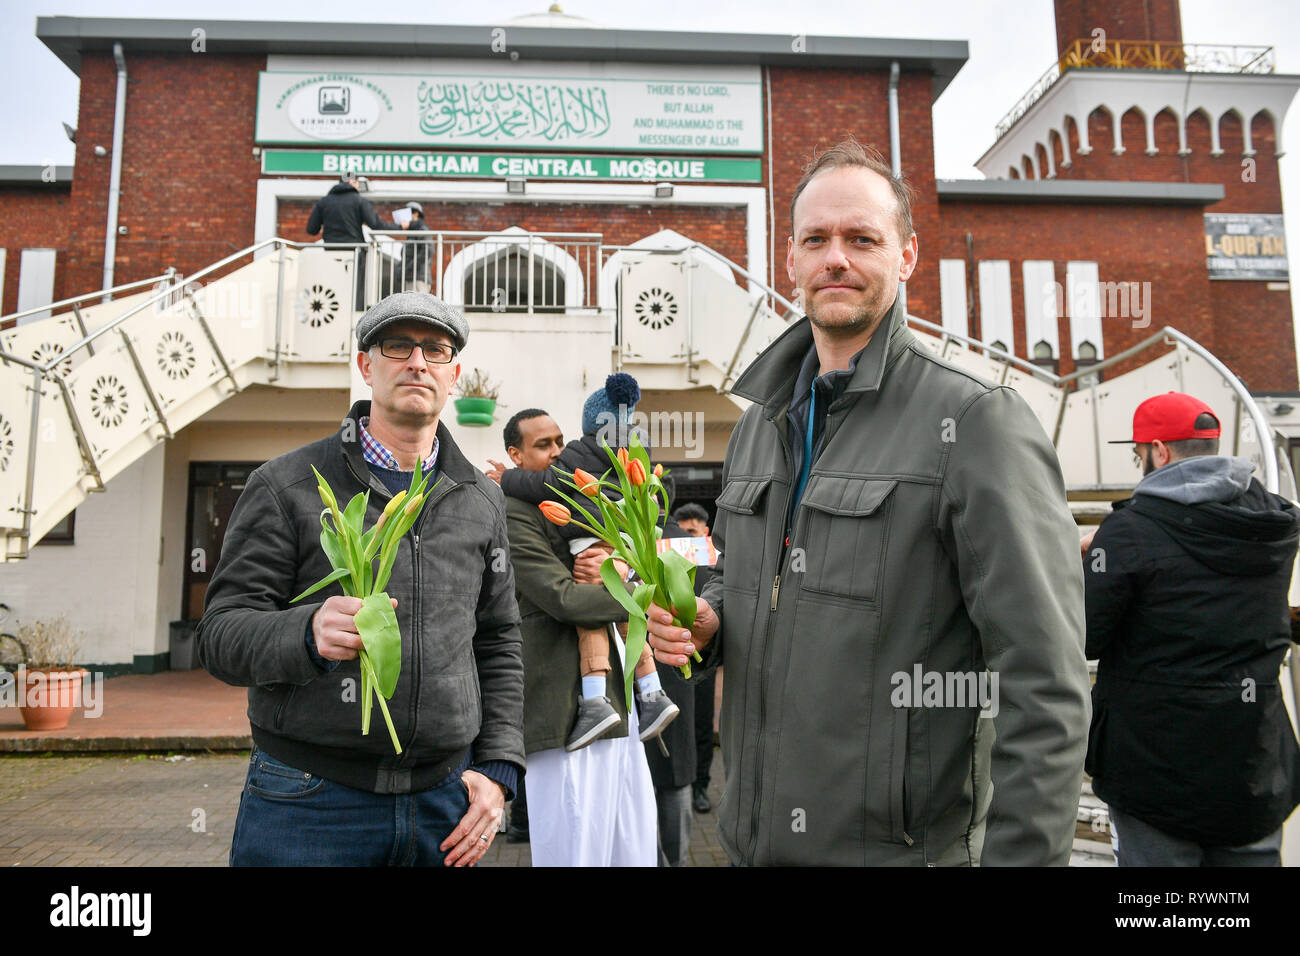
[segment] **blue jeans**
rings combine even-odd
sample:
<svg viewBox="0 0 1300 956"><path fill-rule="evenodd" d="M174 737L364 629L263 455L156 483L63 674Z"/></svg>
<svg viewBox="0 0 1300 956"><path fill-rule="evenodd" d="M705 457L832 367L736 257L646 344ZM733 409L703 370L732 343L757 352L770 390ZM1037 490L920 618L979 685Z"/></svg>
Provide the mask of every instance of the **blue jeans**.
<svg viewBox="0 0 1300 956"><path fill-rule="evenodd" d="M438 848L468 810L469 796L458 769L435 788L412 794L377 794L353 789L295 769L254 746L239 807L230 854L230 866L442 866L446 854Z"/></svg>
<svg viewBox="0 0 1300 956"><path fill-rule="evenodd" d="M1112 806L1108 808L1113 836L1113 842L1119 866L1238 867L1281 867L1280 851L1283 831L1281 827L1261 840L1251 844L1234 847L1220 847L1206 846L1168 834Z"/></svg>

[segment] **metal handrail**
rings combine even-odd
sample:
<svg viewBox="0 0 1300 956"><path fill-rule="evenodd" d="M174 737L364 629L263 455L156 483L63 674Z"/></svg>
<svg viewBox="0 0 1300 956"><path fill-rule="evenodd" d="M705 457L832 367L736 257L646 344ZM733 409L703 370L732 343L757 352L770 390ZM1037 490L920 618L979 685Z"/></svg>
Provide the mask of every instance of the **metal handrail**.
<svg viewBox="0 0 1300 956"><path fill-rule="evenodd" d="M56 310L65 306L74 305L92 299L101 299L107 295L146 285L156 284L161 281L170 281L176 274L175 268L169 268L165 273L154 277L121 284L106 290L100 290L29 309L21 312L0 316L0 324L18 320L28 316Z"/></svg>
<svg viewBox="0 0 1300 956"><path fill-rule="evenodd" d="M115 329L127 320L147 308L173 295L177 289L183 287L181 283L177 283L139 304L83 338L47 362L41 369L43 373L48 372L57 365L65 361L78 350L88 345L101 336ZM256 243L224 258L183 279L183 284L187 285L263 248L270 246L281 247L286 246L303 247L314 243L306 244L276 237Z"/></svg>

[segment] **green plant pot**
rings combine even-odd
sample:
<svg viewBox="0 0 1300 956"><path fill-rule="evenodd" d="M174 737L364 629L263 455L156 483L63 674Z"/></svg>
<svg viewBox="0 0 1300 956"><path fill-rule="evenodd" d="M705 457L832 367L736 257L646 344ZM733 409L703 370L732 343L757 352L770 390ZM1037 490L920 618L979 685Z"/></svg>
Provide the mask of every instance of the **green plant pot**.
<svg viewBox="0 0 1300 956"><path fill-rule="evenodd" d="M496 399L473 397L461 397L454 400L458 424L465 426L485 427L493 424L496 404Z"/></svg>

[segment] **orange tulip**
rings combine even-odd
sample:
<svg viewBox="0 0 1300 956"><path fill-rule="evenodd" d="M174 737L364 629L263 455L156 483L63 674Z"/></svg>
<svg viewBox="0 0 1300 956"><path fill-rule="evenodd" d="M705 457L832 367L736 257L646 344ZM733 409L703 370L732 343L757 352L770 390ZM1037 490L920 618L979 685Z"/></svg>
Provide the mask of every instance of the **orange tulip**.
<svg viewBox="0 0 1300 956"><path fill-rule="evenodd" d="M619 448L617 452L617 460L626 472L629 464L629 456L627 450L624 448Z"/></svg>
<svg viewBox="0 0 1300 956"><path fill-rule="evenodd" d="M661 463L654 465L653 471L653 475L657 477L661 477L663 473L663 467Z"/></svg>
<svg viewBox="0 0 1300 956"><path fill-rule="evenodd" d="M599 481L589 473L579 468L574 470L574 481L578 486L578 490L583 494L590 498L596 498L599 492Z"/></svg>
<svg viewBox="0 0 1300 956"><path fill-rule="evenodd" d="M539 504L539 508L547 519L557 526L563 526L568 524L571 520L571 515L569 509L563 505L558 503L545 501Z"/></svg>
<svg viewBox="0 0 1300 956"><path fill-rule="evenodd" d="M647 479L645 468L639 460L633 458L627 466L627 473L629 481L633 486L639 486L644 484Z"/></svg>

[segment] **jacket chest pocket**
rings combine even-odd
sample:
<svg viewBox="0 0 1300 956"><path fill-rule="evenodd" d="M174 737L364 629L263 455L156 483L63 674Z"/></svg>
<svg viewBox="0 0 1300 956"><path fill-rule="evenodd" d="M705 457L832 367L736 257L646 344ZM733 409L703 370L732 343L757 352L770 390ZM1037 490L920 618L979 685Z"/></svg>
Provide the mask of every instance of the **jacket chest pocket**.
<svg viewBox="0 0 1300 956"><path fill-rule="evenodd" d="M770 506L771 495L769 489L773 482L771 476L730 478L715 503L719 509L717 524L724 537L724 550L735 555L737 563L744 561L747 568L752 567L756 576L762 561L767 520L767 510ZM741 583L745 587L755 587L754 580Z"/></svg>
<svg viewBox="0 0 1300 956"><path fill-rule="evenodd" d="M804 518L800 539L791 542L801 550L790 554L790 575L800 572L803 590L876 603L879 601L883 562L888 540L890 517L897 480L814 474L810 476L799 506Z"/></svg>

